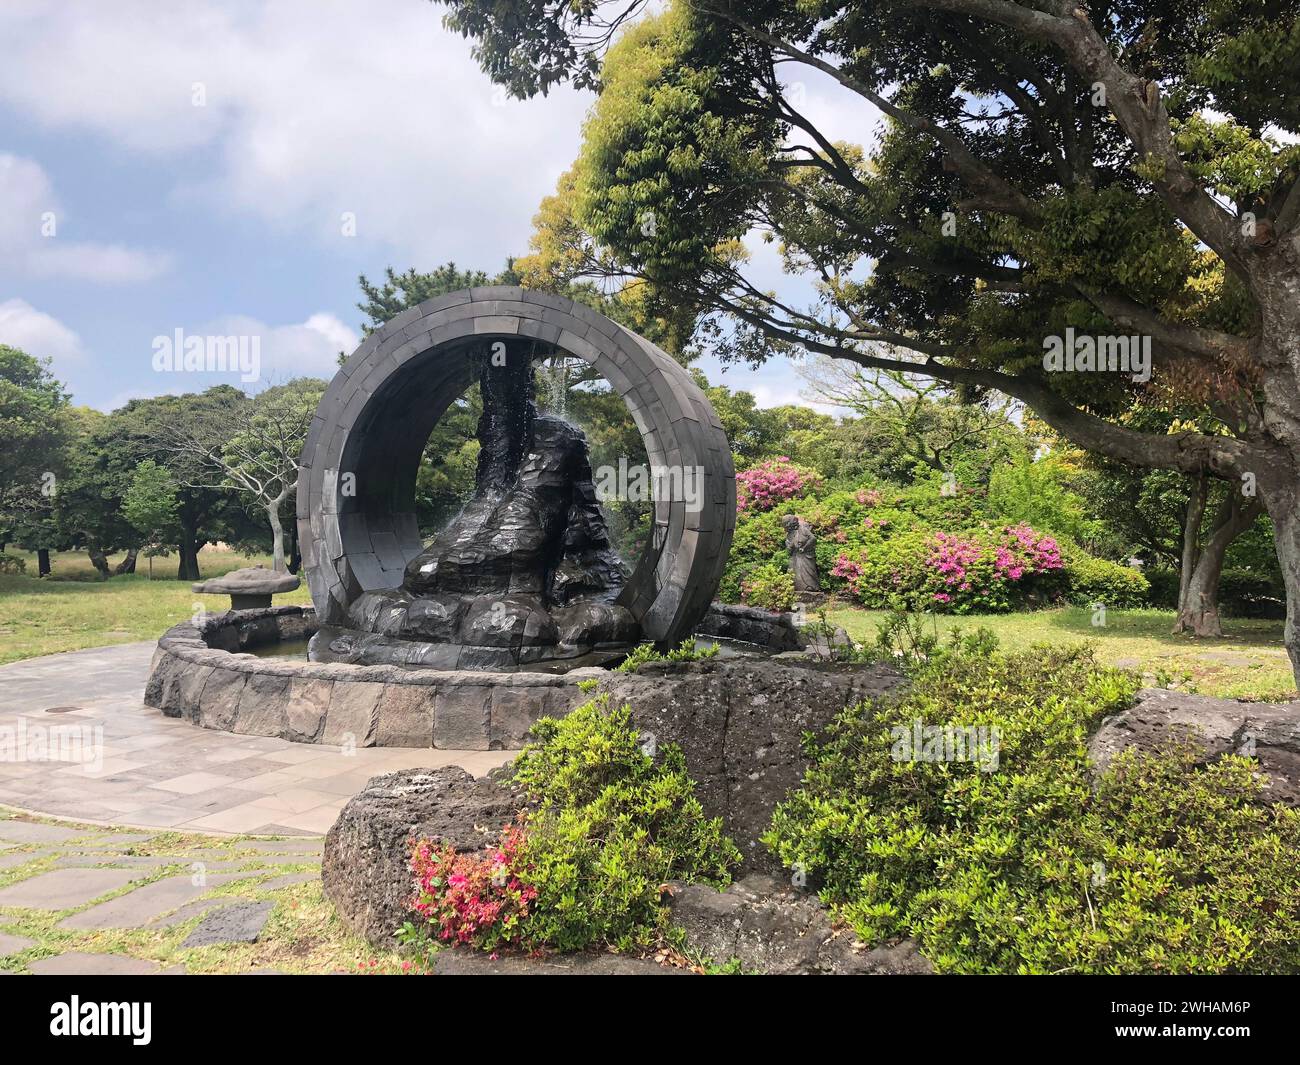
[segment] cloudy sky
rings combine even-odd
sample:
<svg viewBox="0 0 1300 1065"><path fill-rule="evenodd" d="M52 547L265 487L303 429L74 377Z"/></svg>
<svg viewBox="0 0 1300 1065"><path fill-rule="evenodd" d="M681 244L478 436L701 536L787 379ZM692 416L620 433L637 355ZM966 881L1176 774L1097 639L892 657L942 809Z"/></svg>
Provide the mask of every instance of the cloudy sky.
<svg viewBox="0 0 1300 1065"><path fill-rule="evenodd" d="M523 254L538 203L576 156L589 97L564 88L528 102L509 101L473 64L469 43L441 28L442 9L420 0L189 0L3 0L0 11L0 284L0 341L51 359L78 402L109 410L135 396L192 390L224 378L172 377L153 368L153 338L185 333L260 335L263 379L332 374L336 355L358 341L357 274L379 277L386 266L428 269L446 261L495 272L509 254ZM711 360L703 366L713 380L752 390L765 405L794 400L801 385L786 365L720 373ZM870 133L825 85L809 83L806 106L838 135L860 140ZM770 252L760 253L755 278L788 292Z"/></svg>

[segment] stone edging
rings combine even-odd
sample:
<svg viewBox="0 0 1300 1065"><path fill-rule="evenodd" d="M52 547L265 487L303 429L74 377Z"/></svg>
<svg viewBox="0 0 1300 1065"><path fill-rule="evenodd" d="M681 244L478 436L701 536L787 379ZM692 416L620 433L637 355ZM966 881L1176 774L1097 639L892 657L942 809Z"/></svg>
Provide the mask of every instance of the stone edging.
<svg viewBox="0 0 1300 1065"><path fill-rule="evenodd" d="M512 672L410 670L397 667L315 663L284 658L263 658L245 652L250 648L279 640L302 639L316 631L315 613L308 607L286 606L211 615L200 626L185 622L171 628L159 639L144 697L144 704L206 728L308 743L473 750L520 750L533 723L542 716L564 714L590 697L577 687L579 680L607 674L605 670L579 669L563 675Z"/></svg>

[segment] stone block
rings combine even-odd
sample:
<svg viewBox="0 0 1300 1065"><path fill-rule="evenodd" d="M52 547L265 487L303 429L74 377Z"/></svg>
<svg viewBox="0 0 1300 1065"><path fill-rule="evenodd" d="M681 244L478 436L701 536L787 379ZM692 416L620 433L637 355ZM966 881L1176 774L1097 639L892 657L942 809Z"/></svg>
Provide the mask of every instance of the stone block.
<svg viewBox="0 0 1300 1065"><path fill-rule="evenodd" d="M286 738L302 742L316 742L323 729L332 697L334 685L329 681L295 679L290 683L285 711Z"/></svg>
<svg viewBox="0 0 1300 1065"><path fill-rule="evenodd" d="M390 683L385 685L379 699L376 744L382 746L422 748L434 746L436 689L431 685Z"/></svg>
<svg viewBox="0 0 1300 1065"><path fill-rule="evenodd" d="M230 731L238 717L239 703L247 678L247 674L235 668L217 668L212 671L202 689L197 723L206 728Z"/></svg>
<svg viewBox="0 0 1300 1065"><path fill-rule="evenodd" d="M322 743L341 746L350 742L359 747L374 746L377 734L379 701L384 689L382 685L373 683L356 683L340 680L334 682L326 718L325 727L320 739Z"/></svg>
<svg viewBox="0 0 1300 1065"><path fill-rule="evenodd" d="M233 728L236 733L261 736L278 737L285 735L287 727L287 708L291 683L288 677L250 673L240 697L237 719Z"/></svg>
<svg viewBox="0 0 1300 1065"><path fill-rule="evenodd" d="M493 688L490 684L474 685L464 684L451 686L439 692L434 704L433 731L432 745L440 749L473 750L486 750L491 748L491 715Z"/></svg>

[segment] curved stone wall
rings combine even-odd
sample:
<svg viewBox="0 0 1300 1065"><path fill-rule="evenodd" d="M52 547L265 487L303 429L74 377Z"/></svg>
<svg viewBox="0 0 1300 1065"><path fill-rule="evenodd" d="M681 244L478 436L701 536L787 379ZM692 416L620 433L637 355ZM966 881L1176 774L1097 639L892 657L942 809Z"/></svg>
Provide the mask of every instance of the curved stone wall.
<svg viewBox="0 0 1300 1065"><path fill-rule="evenodd" d="M224 613L210 617L201 626L178 624L161 638L146 690L146 704L209 729L334 745L425 747L468 750L519 750L530 728L541 716L562 716L601 693L631 709L634 725L662 745L678 744L707 814L724 818L728 833L742 845L745 869L772 868L770 855L759 843L776 803L801 781L806 765L802 737L820 731L846 706L868 699L890 698L903 690L904 678L889 666L820 662L798 654L645 664L633 673L581 668L564 675L516 672L406 670L399 667L312 663L304 659L258 657L244 652L269 640L302 638L316 626L312 610L296 606ZM579 681L598 678L594 692L580 689Z"/></svg>
<svg viewBox="0 0 1300 1065"><path fill-rule="evenodd" d="M312 663L305 659L258 657L246 651L265 644L308 637L317 627L312 609L288 606L212 615L200 627L187 622L173 627L160 639L145 692L144 704L207 728L304 742L337 745L417 747L468 750L517 750L523 746L528 729L543 715L561 716L590 697L576 687L581 679L606 672L580 669L564 675L512 672L408 670L399 667Z"/></svg>
<svg viewBox="0 0 1300 1065"><path fill-rule="evenodd" d="M725 566L735 525L735 479L730 447L715 411L685 369L658 348L609 319L571 300L522 288L497 286L466 290L429 300L400 314L366 339L338 372L321 401L307 436L297 490L299 539L312 600L323 623L348 626L348 607L363 594L401 586L406 564L423 550L413 506L416 472L428 436L448 407L473 381L473 356L490 352L494 342L532 338L545 350L556 348L590 363L624 400L641 433L651 467L697 471L701 481L698 508L681 499L656 499L653 534L618 602L630 610L650 640L673 644L688 636L708 608Z"/></svg>

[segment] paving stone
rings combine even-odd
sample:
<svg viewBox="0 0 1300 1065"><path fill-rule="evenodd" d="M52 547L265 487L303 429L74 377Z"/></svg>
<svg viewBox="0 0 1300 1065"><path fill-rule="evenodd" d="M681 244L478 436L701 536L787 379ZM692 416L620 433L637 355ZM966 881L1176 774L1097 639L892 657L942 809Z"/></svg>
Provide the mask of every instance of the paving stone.
<svg viewBox="0 0 1300 1065"><path fill-rule="evenodd" d="M10 869L27 863L35 859L53 853L48 849L39 849L34 851L8 851L0 855L0 870Z"/></svg>
<svg viewBox="0 0 1300 1065"><path fill-rule="evenodd" d="M118 928L138 928L221 884L237 878L235 874L205 876L203 884L194 884L190 875L174 876L148 884L65 919L59 924L60 928L75 930Z"/></svg>
<svg viewBox="0 0 1300 1065"><path fill-rule="evenodd" d="M31 963L28 967L35 975L143 975L156 974L160 971L157 963L122 955L69 952Z"/></svg>
<svg viewBox="0 0 1300 1065"><path fill-rule="evenodd" d="M7 840L20 843L39 842L58 842L87 835L88 831L84 829L74 829L62 826L16 820L2 820L0 824L0 840Z"/></svg>
<svg viewBox="0 0 1300 1065"><path fill-rule="evenodd" d="M18 953L34 945L37 941L26 937L0 932L0 956L6 956Z"/></svg>
<svg viewBox="0 0 1300 1065"><path fill-rule="evenodd" d="M146 927L170 927L204 914L214 909L239 903L246 903L255 901L241 896L221 896L215 898L197 899L182 906L174 912L150 921Z"/></svg>
<svg viewBox="0 0 1300 1065"><path fill-rule="evenodd" d="M99 869L70 868L50 871L18 882L0 890L0 906L12 906L48 910L60 910L81 906L102 895L120 888L140 876L140 872L129 869Z"/></svg>
<svg viewBox="0 0 1300 1065"><path fill-rule="evenodd" d="M225 943L251 943L256 941L274 908L274 903L270 901L260 901L223 907L209 913L182 944L182 949L199 947Z"/></svg>

